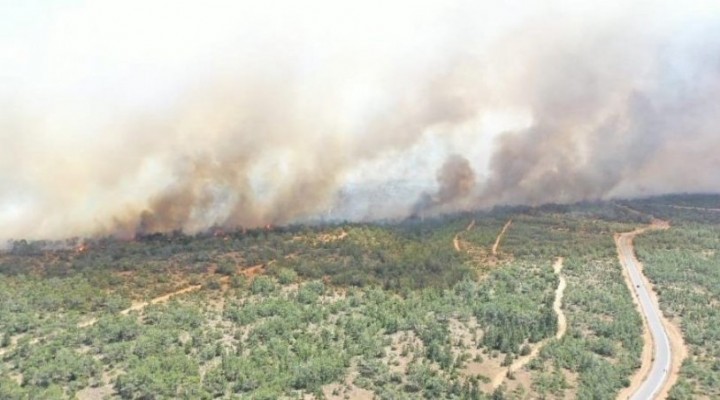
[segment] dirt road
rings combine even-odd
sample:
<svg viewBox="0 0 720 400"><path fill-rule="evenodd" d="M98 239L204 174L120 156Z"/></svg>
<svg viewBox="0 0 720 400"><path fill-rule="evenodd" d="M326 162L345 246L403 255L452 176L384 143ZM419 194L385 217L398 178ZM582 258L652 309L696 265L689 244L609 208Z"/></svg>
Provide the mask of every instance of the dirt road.
<svg viewBox="0 0 720 400"><path fill-rule="evenodd" d="M152 304L156 304L168 301L172 297L182 294L198 290L203 286L201 285L194 285L154 298L147 302L142 302L133 304L132 306L120 312L121 314L126 315L133 311L138 311L143 309Z"/></svg>
<svg viewBox="0 0 720 400"><path fill-rule="evenodd" d="M459 232L454 236L453 240L453 244L454 248L457 252L461 252L461 248L459 240L459 235L463 232ZM476 221L473 219L464 230L466 232L471 230L475 225Z"/></svg>
<svg viewBox="0 0 720 400"><path fill-rule="evenodd" d="M149 301L145 302L140 302L132 304L130 307L120 311L120 314L125 315L129 314L132 311L139 311L143 309L152 304L156 304L168 301L171 297L182 294L198 290L203 286L200 285L192 285L158 297L154 298ZM83 328L91 326L98 322L96 317L91 319L80 323L78 325L79 328Z"/></svg>
<svg viewBox="0 0 720 400"><path fill-rule="evenodd" d="M512 223L512 219L509 219L502 229L493 245L492 250L491 252L493 256L497 256L498 252L498 249L502 239Z"/></svg>
<svg viewBox="0 0 720 400"><path fill-rule="evenodd" d="M562 309L562 300L566 286L566 279L561 275L564 259L560 256L556 261L553 266L554 273L559 277L559 281L558 286L555 291L555 296L553 304L553 309L557 316L558 325L556 334L554 338L558 340L564 336L567 330L567 324L565 315ZM499 371L492 380L492 388L496 389L503 383L508 374L520 370L538 355L540 351L550 340L550 337L532 346L530 353L515 360L510 366Z"/></svg>

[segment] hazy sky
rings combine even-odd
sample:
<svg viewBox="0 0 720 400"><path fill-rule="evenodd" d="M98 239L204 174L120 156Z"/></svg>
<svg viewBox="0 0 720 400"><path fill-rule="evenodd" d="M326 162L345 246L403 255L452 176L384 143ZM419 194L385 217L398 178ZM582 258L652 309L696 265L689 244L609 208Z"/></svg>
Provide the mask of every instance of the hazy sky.
<svg viewBox="0 0 720 400"><path fill-rule="evenodd" d="M225 221L250 224L266 219L281 222L308 215L330 206L336 189L346 185L395 179L416 181L433 191L437 170L448 155L457 153L467 158L477 174L478 193L495 184L496 201L542 201L544 195L534 197L527 172L515 184L528 187L518 194L493 182L493 166L506 160L496 139L505 131L520 132L536 126L570 129L547 108L580 97L593 112L576 111L592 124L612 113L622 114L616 100L638 90L647 97L673 99L705 116L711 111L697 108L701 99L676 100L680 91L662 92L668 82L708 78L708 87L714 87L713 70L702 69L717 43L720 2L714 1L337 1L34 1L0 0L0 228L0 237L59 237L68 234L87 234L147 208L167 190L192 194L188 207L169 226L194 230ZM306 195L307 187L321 194L309 205L277 218L268 208L292 206L280 198ZM639 176L628 176L623 169L603 193L637 193ZM567 91L586 91L598 83L619 88L589 99ZM588 133L573 141L583 143L567 151L583 155L596 137ZM593 63L589 71L570 81L575 61ZM560 83L564 97L552 98L541 82ZM696 127L698 143L706 144L712 128L709 123ZM671 189L711 189L715 181L699 180L695 186L667 186ZM662 143L652 156L632 168L650 171L655 155L664 152ZM571 182L575 191L589 174L584 171ZM650 192L667 188L649 178ZM547 199L568 200L591 195L583 188L583 195ZM239 216L241 207L262 217ZM250 195L253 204L237 205ZM572 129L586 129L573 120ZM300 181L304 188L288 189ZM534 162L548 163L539 155ZM657 103L658 110L671 102Z"/></svg>

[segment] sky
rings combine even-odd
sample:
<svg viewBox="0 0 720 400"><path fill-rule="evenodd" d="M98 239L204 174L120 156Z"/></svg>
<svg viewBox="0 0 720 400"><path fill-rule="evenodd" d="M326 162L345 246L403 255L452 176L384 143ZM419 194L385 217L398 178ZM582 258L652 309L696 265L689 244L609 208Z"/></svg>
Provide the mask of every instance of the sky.
<svg viewBox="0 0 720 400"><path fill-rule="evenodd" d="M720 44L720 3L713 1L317 1L0 1L0 238L49 238L122 232L182 230L192 233L218 225L231 227L293 222L339 209L353 219L403 217L425 203L434 214L504 204L532 204L681 191L717 191L717 158L708 151L719 145L716 121ZM379 187L392 207L347 194L367 187ZM465 158L472 174L440 173L450 161ZM470 187L442 180L472 177Z"/></svg>

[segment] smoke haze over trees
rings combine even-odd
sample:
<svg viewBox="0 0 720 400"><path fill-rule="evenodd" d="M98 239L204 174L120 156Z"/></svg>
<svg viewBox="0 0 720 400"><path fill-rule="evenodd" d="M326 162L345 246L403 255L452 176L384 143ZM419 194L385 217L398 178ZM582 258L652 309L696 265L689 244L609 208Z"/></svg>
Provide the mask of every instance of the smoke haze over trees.
<svg viewBox="0 0 720 400"><path fill-rule="evenodd" d="M518 2L359 2L355 3L271 1L261 6L222 1L194 5L135 1L87 5L55 3L0 7L2 63L0 90L0 238L47 238L96 234L128 235L179 230L191 233L214 227L261 226L314 218L334 210L337 218L404 217L418 212L435 213L505 204L533 204L684 191L718 191L720 138L720 7L701 1L647 5L640 2L586 2L554 1L535 6ZM381 187L391 202L373 202L374 214L344 214L337 202L358 203L368 187ZM410 194L386 182L410 182Z"/></svg>

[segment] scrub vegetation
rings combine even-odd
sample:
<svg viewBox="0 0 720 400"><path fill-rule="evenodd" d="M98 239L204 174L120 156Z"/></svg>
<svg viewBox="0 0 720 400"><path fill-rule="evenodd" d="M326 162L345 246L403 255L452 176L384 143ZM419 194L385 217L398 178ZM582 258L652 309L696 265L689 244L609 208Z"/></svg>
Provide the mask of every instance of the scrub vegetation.
<svg viewBox="0 0 720 400"><path fill-rule="evenodd" d="M650 222L647 213L664 207L648 202L606 202L507 208L424 220L416 219L395 223L345 224L209 232L201 235L146 235L127 241L109 238L55 242L15 242L0 257L0 399L169 399L174 398L323 399L514 399L557 398L614 399L640 365L643 324L625 284L612 236ZM679 318L692 353L672 394L675 398L717 397L720 375L717 306L707 307L720 301L717 224L697 215L703 211L665 207L674 228L637 237L639 255L660 292L661 305L672 318ZM567 283L561 305L567 320L567 333L557 340L558 317L552 308L560 278L552 266L560 256L564 261L562 274ZM490 251L506 221L513 219L495 254ZM521 358L536 354L522 368L508 372L508 367Z"/></svg>
<svg viewBox="0 0 720 400"><path fill-rule="evenodd" d="M671 222L672 230L653 232L635 239L639 258L645 264L645 273L656 288L664 314L679 324L690 352L682 366L678 382L670 393L670 399L710 399L720 397L720 197L711 195L701 196L685 196L671 196L635 202L633 206Z"/></svg>

